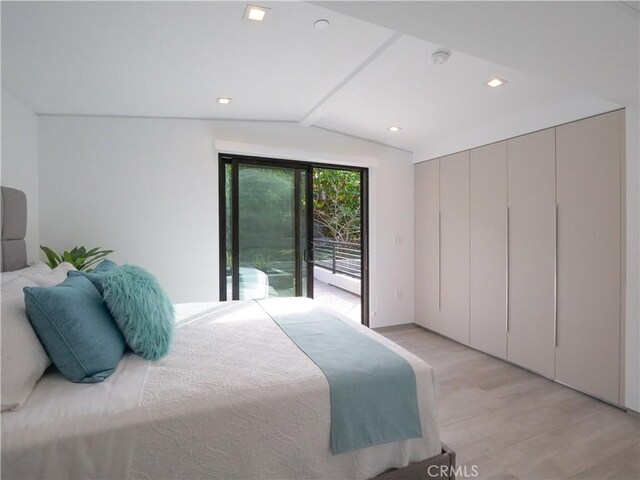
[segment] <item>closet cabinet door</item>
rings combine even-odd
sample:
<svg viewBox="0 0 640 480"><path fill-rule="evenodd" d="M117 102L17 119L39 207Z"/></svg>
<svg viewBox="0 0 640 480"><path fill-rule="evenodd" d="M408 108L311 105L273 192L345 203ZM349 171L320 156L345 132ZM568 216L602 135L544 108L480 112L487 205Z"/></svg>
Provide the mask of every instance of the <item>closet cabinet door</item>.
<svg viewBox="0 0 640 480"><path fill-rule="evenodd" d="M619 366L621 267L621 112L614 112L558 127L557 129L558 268L556 378L561 382L609 401L618 403L620 375Z"/></svg>
<svg viewBox="0 0 640 480"><path fill-rule="evenodd" d="M469 183L470 165L468 151L440 158L440 183L441 247L440 300L441 304L439 332L463 344L469 344Z"/></svg>
<svg viewBox="0 0 640 480"><path fill-rule="evenodd" d="M503 359L507 356L507 141L471 150L470 166L471 170L470 181L470 346Z"/></svg>
<svg viewBox="0 0 640 480"><path fill-rule="evenodd" d="M555 129L549 129L508 140L508 194L509 216L509 309L508 360L550 378L555 375L555 345L554 340L556 235L555 160Z"/></svg>
<svg viewBox="0 0 640 480"><path fill-rule="evenodd" d="M419 164L414 167L415 228L415 308L414 317L417 324L435 331L439 331L439 274L440 241L439 236L439 159Z"/></svg>

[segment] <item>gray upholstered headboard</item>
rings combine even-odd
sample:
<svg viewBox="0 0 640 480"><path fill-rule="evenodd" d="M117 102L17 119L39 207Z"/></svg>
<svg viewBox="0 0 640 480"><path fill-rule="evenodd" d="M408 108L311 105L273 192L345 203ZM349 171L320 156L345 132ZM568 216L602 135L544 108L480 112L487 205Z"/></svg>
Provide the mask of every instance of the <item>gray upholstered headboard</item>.
<svg viewBox="0 0 640 480"><path fill-rule="evenodd" d="M25 240L27 223L27 201L25 193L19 190L2 186L1 191L0 215L1 221L1 271L4 272L18 270L27 267L26 246Z"/></svg>

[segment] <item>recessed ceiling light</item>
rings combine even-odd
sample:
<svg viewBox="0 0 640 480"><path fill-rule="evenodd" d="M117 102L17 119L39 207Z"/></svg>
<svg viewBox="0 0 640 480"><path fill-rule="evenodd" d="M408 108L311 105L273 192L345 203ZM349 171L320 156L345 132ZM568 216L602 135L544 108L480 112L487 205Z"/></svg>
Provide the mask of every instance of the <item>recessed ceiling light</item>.
<svg viewBox="0 0 640 480"><path fill-rule="evenodd" d="M217 99L217 103L220 104L227 104L231 103L232 99L233 98L225 97L218 97Z"/></svg>
<svg viewBox="0 0 640 480"><path fill-rule="evenodd" d="M324 19L319 19L321 20L317 20L314 24L314 28L318 30L323 30L328 28L330 24L330 23L328 20Z"/></svg>
<svg viewBox="0 0 640 480"><path fill-rule="evenodd" d="M392 126L388 128L388 130L395 133L396 132L400 131L402 127Z"/></svg>
<svg viewBox="0 0 640 480"><path fill-rule="evenodd" d="M493 88L500 86L506 83L507 83L507 81L503 79L496 77L485 83L489 86Z"/></svg>
<svg viewBox="0 0 640 480"><path fill-rule="evenodd" d="M248 4L245 9L243 19L255 21L262 22L267 12L268 8Z"/></svg>

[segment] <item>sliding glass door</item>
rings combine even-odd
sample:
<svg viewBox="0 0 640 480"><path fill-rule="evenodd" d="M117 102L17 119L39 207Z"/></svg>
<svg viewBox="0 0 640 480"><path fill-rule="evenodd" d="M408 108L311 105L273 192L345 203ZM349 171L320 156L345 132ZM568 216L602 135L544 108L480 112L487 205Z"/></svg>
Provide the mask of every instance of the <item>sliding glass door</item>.
<svg viewBox="0 0 640 480"><path fill-rule="evenodd" d="M332 308L352 320L368 325L368 204L367 200L368 172L362 168L220 154L219 184L220 216L220 300L241 300L301 296L317 298L319 304Z"/></svg>
<svg viewBox="0 0 640 480"><path fill-rule="evenodd" d="M241 300L274 297L312 296L313 280L310 267L309 220L310 215L308 197L309 166L295 167L259 162L231 160L224 163L225 181L225 239L225 267L224 291L225 299Z"/></svg>

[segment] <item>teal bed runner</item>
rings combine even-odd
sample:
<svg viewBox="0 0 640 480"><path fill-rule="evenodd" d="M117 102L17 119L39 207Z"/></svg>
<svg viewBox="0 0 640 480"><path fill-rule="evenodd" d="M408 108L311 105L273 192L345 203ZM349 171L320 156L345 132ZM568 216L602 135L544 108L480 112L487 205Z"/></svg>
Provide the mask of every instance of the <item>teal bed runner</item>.
<svg viewBox="0 0 640 480"><path fill-rule="evenodd" d="M416 378L413 369L405 359L375 340L363 334L326 310L313 304L311 300L277 299L257 300L262 308L289 337L325 374L330 387L331 425L331 450L334 455L374 445L422 437L422 433L417 398Z"/></svg>

